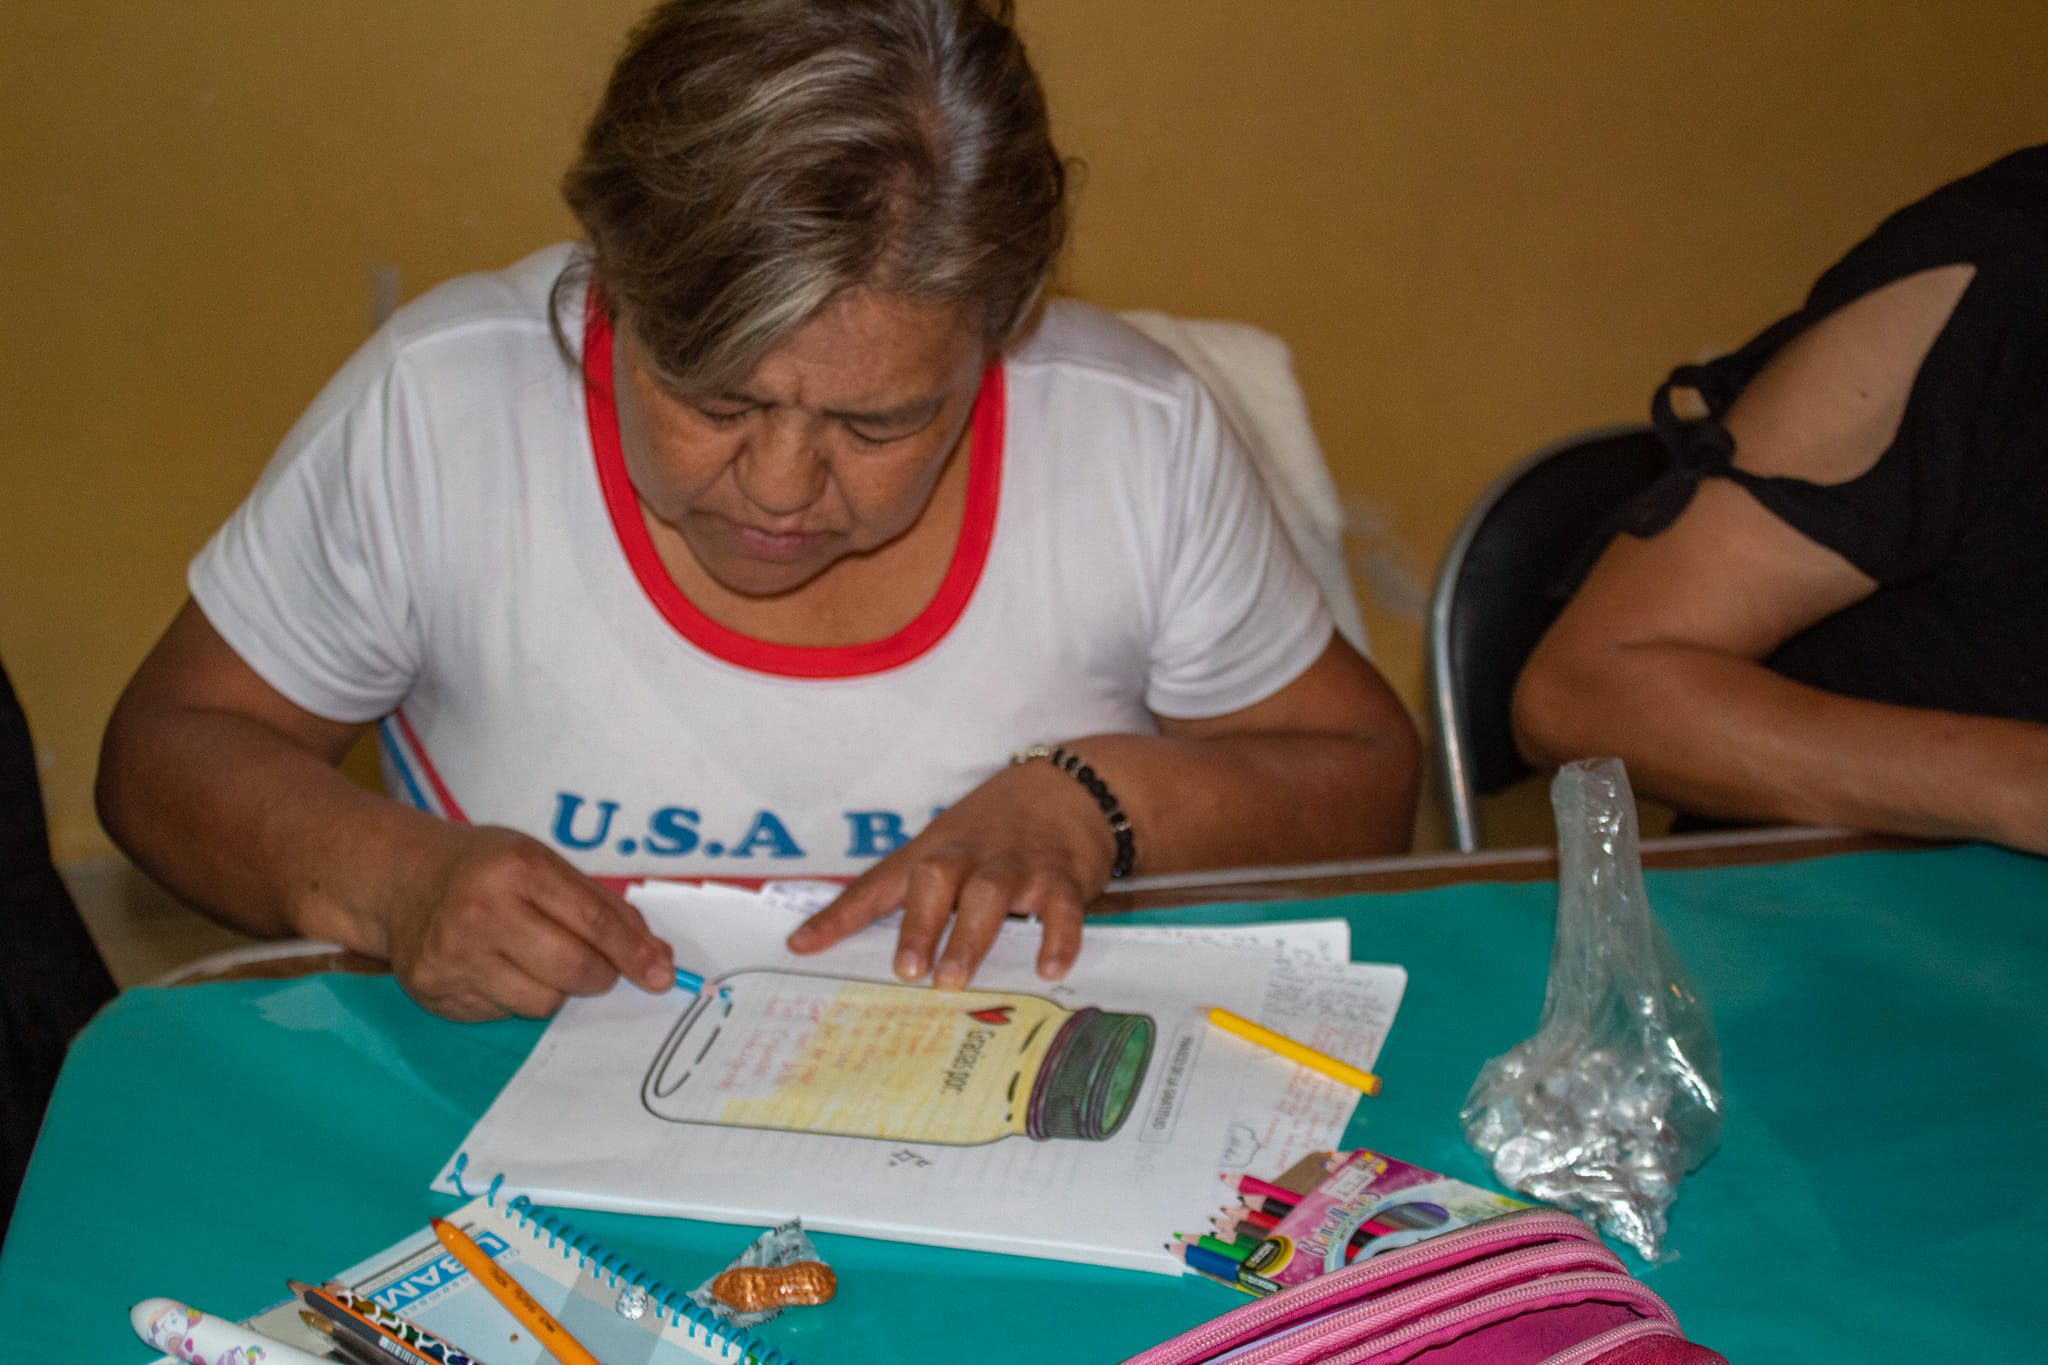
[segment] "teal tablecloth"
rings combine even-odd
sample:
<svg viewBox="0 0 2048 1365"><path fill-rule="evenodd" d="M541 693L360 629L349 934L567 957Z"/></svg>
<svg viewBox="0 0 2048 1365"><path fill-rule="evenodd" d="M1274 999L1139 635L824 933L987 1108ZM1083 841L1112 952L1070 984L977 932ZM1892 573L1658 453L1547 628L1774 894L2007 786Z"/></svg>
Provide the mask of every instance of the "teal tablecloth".
<svg viewBox="0 0 2048 1365"><path fill-rule="evenodd" d="M2044 1324L2048 1184L2037 1170L2048 1112L2048 861L1969 847L1649 876L1652 904L1716 1014L1728 1083L1724 1146L1682 1189L1668 1242L1677 1259L1638 1272L1671 1303L1690 1334L1740 1362L2033 1358ZM160 1293L230 1313L275 1301L287 1275L313 1279L386 1245L452 1204L425 1185L538 1036L538 1024L452 1025L417 1010L388 979L321 976L304 980L126 992L81 1037L64 1072L0 1262L5 1360L131 1363L150 1358L125 1326L130 1303ZM1487 1172L1462 1141L1455 1113L1480 1063L1532 1031L1544 991L1553 886L1480 884L1421 892L1141 916L1203 921L1342 914L1354 924L1354 957L1406 964L1410 989L1380 1064L1386 1095L1363 1105L1347 1139L1482 1183ZM1241 1301L1209 1283L821 1235L843 1289L833 1304L786 1315L764 1333L804 1365L916 1360L976 1362L1114 1361ZM579 1213L574 1220L672 1283L694 1284L747 1240L737 1227Z"/></svg>

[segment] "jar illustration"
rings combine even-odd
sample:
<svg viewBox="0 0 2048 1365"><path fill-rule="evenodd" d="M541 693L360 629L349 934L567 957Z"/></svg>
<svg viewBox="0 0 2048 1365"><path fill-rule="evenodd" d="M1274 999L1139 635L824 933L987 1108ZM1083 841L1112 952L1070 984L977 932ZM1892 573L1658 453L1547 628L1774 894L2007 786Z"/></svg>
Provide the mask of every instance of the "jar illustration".
<svg viewBox="0 0 2048 1365"><path fill-rule="evenodd" d="M642 1101L649 1112L673 1122L776 1129L924 1143L974 1146L1008 1138L1106 1140L1117 1132L1135 1105L1153 1049L1157 1026L1149 1015L1066 1007L1038 994L980 990L950 991L769 969L737 971L708 985L668 1034L643 1081Z"/></svg>

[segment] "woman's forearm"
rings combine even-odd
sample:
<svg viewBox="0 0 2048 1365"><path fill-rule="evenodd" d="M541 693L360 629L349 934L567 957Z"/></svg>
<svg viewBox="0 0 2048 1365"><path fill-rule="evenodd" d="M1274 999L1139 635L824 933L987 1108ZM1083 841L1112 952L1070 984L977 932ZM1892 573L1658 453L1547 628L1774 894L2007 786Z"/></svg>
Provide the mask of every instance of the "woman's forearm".
<svg viewBox="0 0 2048 1365"><path fill-rule="evenodd" d="M1073 740L1070 747L1100 771L1129 815L1137 843L1139 873L1154 873L1227 866L1308 862L1405 852L1411 837L1419 772L1414 731L1405 725L1378 734L1258 733L1196 738L1107 734Z"/></svg>
<svg viewBox="0 0 2048 1365"><path fill-rule="evenodd" d="M1619 756L1640 793L1706 816L1742 820L1779 820L1933 838L1977 838L2048 853L2048 726L1892 705L1830 693L1785 679L1759 663L1684 644L1615 645L1592 656L1534 658L1516 694L1516 734L1526 756L1546 766L1582 757Z"/></svg>
<svg viewBox="0 0 2048 1365"><path fill-rule="evenodd" d="M1058 746L1080 759L1071 771L1037 760L1002 768L939 815L910 842L884 858L792 934L789 945L800 953L820 950L902 907L895 971L909 981L930 973L940 986L958 988L968 982L1008 915L1035 915L1043 925L1037 968L1049 980L1065 974L1079 950L1085 908L1116 869L1117 845L1097 785L1130 820L1138 875L1232 865L1270 865L1399 852L1408 846L1418 776L1414 725L1382 678L1344 642L1333 639L1315 663L1276 694L1239 711L1200 719L1159 719L1160 734L1102 734L1069 738ZM1089 785L1076 780L1086 764Z"/></svg>
<svg viewBox="0 0 2048 1365"><path fill-rule="evenodd" d="M192 708L145 708L124 702L107 734L97 793L101 819L115 839L145 870L184 900L235 927L264 936L296 934L328 940L374 955L386 956L383 927L367 910L379 897L362 883L394 875L410 821L426 819L360 787L321 757L246 715Z"/></svg>

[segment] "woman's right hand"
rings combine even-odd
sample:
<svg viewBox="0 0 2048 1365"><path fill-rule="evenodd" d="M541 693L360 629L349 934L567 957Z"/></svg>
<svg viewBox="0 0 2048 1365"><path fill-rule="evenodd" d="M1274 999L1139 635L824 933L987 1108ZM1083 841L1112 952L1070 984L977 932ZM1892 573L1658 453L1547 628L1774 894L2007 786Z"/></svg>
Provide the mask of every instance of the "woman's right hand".
<svg viewBox="0 0 2048 1365"><path fill-rule="evenodd" d="M428 1010L456 1020L481 1020L513 1015L539 1018L553 1014L569 996L603 994L622 976L651 993L674 988L673 953L624 897L587 877L538 841L506 828L445 825L428 833L416 857L406 859L404 884L391 888L392 900L377 912L384 922L386 955L406 992Z"/></svg>
<svg viewBox="0 0 2048 1365"><path fill-rule="evenodd" d="M407 992L429 1009L456 1019L550 1015L568 995L599 993L623 975L649 991L674 988L672 954L621 896L586 878L546 846L508 829L451 824L360 787L335 767L366 727L316 716L291 702L248 666L189 600L123 694L106 733L97 795L103 823L135 860L182 899L251 934L323 939L390 961Z"/></svg>

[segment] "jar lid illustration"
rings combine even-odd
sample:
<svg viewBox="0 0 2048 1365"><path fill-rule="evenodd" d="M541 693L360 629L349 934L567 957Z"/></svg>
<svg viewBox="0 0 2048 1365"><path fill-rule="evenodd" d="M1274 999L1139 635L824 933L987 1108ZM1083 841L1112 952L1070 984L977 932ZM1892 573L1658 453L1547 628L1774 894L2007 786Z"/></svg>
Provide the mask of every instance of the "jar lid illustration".
<svg viewBox="0 0 2048 1365"><path fill-rule="evenodd" d="M1034 1084L1026 1117L1026 1132L1032 1139L1067 1138L1104 1140L1116 1133L1133 1109L1153 1048L1157 1028L1149 1015L1107 1012L1092 1006L1076 1010L1055 1034Z"/></svg>

